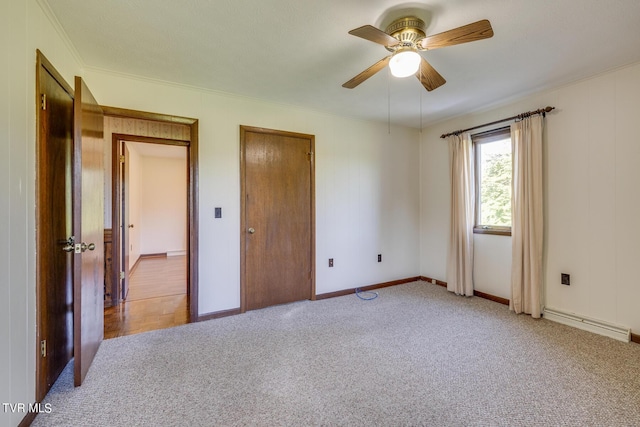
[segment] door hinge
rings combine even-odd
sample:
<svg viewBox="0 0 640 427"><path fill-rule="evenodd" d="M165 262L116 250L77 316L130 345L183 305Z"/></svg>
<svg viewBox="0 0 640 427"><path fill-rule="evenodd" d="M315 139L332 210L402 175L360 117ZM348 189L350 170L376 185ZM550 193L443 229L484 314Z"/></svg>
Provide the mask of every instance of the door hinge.
<svg viewBox="0 0 640 427"><path fill-rule="evenodd" d="M42 340L40 344L41 357L46 357L47 354L46 349L46 340Z"/></svg>
<svg viewBox="0 0 640 427"><path fill-rule="evenodd" d="M119 159L120 163L125 163L125 157L124 155L120 155Z"/></svg>
<svg viewBox="0 0 640 427"><path fill-rule="evenodd" d="M120 279L123 280L125 279L125 273L124 271L120 271Z"/></svg>
<svg viewBox="0 0 640 427"><path fill-rule="evenodd" d="M42 110L46 110L46 94L42 94L41 97L41 106Z"/></svg>

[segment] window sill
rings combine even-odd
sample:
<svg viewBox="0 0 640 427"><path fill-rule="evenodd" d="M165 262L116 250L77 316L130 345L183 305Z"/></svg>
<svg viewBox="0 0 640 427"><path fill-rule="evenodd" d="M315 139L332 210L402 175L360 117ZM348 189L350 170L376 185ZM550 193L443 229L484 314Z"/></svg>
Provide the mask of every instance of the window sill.
<svg viewBox="0 0 640 427"><path fill-rule="evenodd" d="M474 230L474 234L488 234L504 236L511 236L511 229L503 228L485 228L475 227Z"/></svg>

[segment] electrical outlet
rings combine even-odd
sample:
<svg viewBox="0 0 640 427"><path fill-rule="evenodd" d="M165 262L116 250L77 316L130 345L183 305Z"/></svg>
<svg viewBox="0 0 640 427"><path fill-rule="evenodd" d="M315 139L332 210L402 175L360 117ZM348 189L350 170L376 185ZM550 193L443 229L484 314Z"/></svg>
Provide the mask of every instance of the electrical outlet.
<svg viewBox="0 0 640 427"><path fill-rule="evenodd" d="M564 285L570 286L570 274L562 273L561 274L561 284Z"/></svg>
<svg viewBox="0 0 640 427"><path fill-rule="evenodd" d="M222 218L222 208L220 207L215 207L215 212L214 217L217 218Z"/></svg>
<svg viewBox="0 0 640 427"><path fill-rule="evenodd" d="M329 267L333 267L334 265L334 260L333 258L329 258L328 265L329 263Z"/></svg>
<svg viewBox="0 0 640 427"><path fill-rule="evenodd" d="M382 255L380 254L378 254L378 262L382 262Z"/></svg>

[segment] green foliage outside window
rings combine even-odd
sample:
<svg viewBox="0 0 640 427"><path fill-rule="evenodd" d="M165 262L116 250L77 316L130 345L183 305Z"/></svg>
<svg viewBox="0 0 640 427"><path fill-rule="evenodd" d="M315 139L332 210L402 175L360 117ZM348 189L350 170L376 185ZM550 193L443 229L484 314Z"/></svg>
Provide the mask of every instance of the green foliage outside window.
<svg viewBox="0 0 640 427"><path fill-rule="evenodd" d="M480 225L489 226L496 226L511 227L511 196L512 162L510 140L507 139L482 145L480 185Z"/></svg>

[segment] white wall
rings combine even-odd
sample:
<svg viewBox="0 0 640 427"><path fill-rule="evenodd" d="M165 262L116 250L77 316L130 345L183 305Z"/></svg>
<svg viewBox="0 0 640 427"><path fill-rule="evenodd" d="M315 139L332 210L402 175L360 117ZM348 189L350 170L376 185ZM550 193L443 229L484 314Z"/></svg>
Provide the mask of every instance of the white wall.
<svg viewBox="0 0 640 427"><path fill-rule="evenodd" d="M11 70L3 65L0 69L0 192L2 199L0 206L0 271L7 272L0 277L0 340L4 343L13 343L12 330L12 319L11 312L12 302L11 298L13 289L19 286L10 286L11 264L11 215L12 199L18 195L11 178L11 171L13 144L11 143L12 133L16 133L17 129L12 129L12 103L17 96L11 96L12 80L16 70ZM4 344L0 354L0 402L10 402L14 394L19 394L12 380L12 359L15 353L12 345L8 348ZM10 8L16 6L3 1L0 5L0 50L3 63L10 64L9 58L12 54L11 33L11 22L15 17L25 18L16 13L11 13ZM19 319L23 324L18 330L27 335L28 321L27 317L23 314ZM0 425L9 425L11 419L9 414L1 414L0 419ZM22 292L22 296L26 296L26 287ZM26 120L22 119L22 127L24 128ZM21 348L19 352L24 352L26 348ZM23 99L18 105L24 105ZM27 276L24 268L22 274ZM23 97L26 91L20 93Z"/></svg>
<svg viewBox="0 0 640 427"><path fill-rule="evenodd" d="M0 187L2 198L0 210L0 269L2 273L0 291L0 363L0 398L1 402L28 403L35 401L35 208L35 72L36 48L40 49L69 83L73 84L73 76L81 71L79 65L53 28L35 0L5 0L0 3L0 109ZM26 414L21 413L11 414L0 410L0 426L17 425Z"/></svg>
<svg viewBox="0 0 640 427"><path fill-rule="evenodd" d="M317 294L390 280L418 275L419 183L418 179L419 153L418 134L416 130L393 127L389 136L386 124L362 121L261 101L91 70L87 70L86 77L90 88L101 104L133 109L199 118L199 205L200 213L199 313L203 314L240 307L240 232L239 125L250 125L316 135L316 210ZM223 207L223 219L214 219L214 207ZM335 268L329 269L326 262L329 257L335 258ZM381 252L385 262L378 264L375 257Z"/></svg>
<svg viewBox="0 0 640 427"><path fill-rule="evenodd" d="M511 259L511 236L506 236L483 234L474 234L474 269L473 273L474 289L486 293L500 297L510 299Z"/></svg>
<svg viewBox="0 0 640 427"><path fill-rule="evenodd" d="M141 156L139 164L139 200L140 208L138 221L135 225L139 230L140 254L155 254L187 250L187 179L188 167L186 158L172 158ZM186 146L175 149L187 150Z"/></svg>
<svg viewBox="0 0 640 427"><path fill-rule="evenodd" d="M334 116L318 112L166 84L91 71L83 73L98 102L106 105L199 118L200 122L200 173L199 177L200 229L199 314L239 307L239 125L244 124L307 133L316 135L317 271L317 293L418 275L418 246L419 202L418 165L419 142L416 130L393 127L389 136L386 125ZM0 208L0 269L3 273L0 291L0 332L3 345L0 351L0 399L4 402L27 403L35 400L35 108L35 50L39 47L69 83L73 84L73 75L83 75L80 65L35 0L8 0L0 3L1 53L4 65L0 69L0 136L0 178L3 202ZM8 414L0 411L0 425L17 425L25 414ZM213 215L216 205L224 208L224 218L214 220ZM329 256L336 258L336 267L329 272L326 261ZM384 254L384 263L375 263L376 253Z"/></svg>
<svg viewBox="0 0 640 427"><path fill-rule="evenodd" d="M640 213L640 194L637 189L640 178L640 135L635 129L640 112L640 64L636 64L550 91L534 94L511 104L433 125L423 133L421 147L421 274L446 280L446 253L449 222L449 199L448 154L446 143L438 136L445 132L477 125L548 105L557 107L546 119L544 182L545 186L545 281L546 305L582 315L628 326L637 334L640 330L640 288L636 269L640 255L640 228L636 226ZM483 236L476 236L476 272L481 268L484 274L501 265L510 267L510 252L506 243L499 250ZM506 272L501 268L496 274L496 282L491 293L501 296L510 289L498 283ZM560 285L560 272L571 274L571 286Z"/></svg>
<svg viewBox="0 0 640 427"><path fill-rule="evenodd" d="M421 200L420 239L421 255L420 267L422 275L440 280L446 281L446 268L450 220L450 190L451 180L450 176L448 143L439 136L449 131L461 129L496 120L492 117L502 118L499 113L489 112L462 117L431 126L423 130L421 137ZM510 298L511 241L511 237L485 234L474 234L474 288L479 291L505 298ZM506 113L507 117L514 114Z"/></svg>

